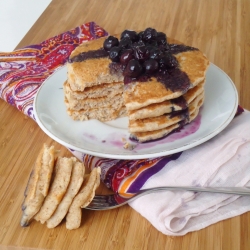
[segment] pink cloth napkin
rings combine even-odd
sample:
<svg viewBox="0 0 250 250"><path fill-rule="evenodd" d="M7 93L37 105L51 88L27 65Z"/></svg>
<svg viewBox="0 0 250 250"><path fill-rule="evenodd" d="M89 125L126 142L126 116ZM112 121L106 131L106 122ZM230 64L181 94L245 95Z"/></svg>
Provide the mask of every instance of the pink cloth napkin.
<svg viewBox="0 0 250 250"><path fill-rule="evenodd" d="M194 186L250 186L250 112L246 111L234 119L227 128L214 138L199 146L184 152L178 159L170 162L156 174L147 180L141 189L164 185L173 186L191 185ZM222 220L239 215L250 210L250 196L244 197L233 195L186 192L179 191L177 192L166 191L146 195L130 203L130 206L140 213L143 216L156 228L163 233L169 235L184 235L189 232L198 230Z"/></svg>
<svg viewBox="0 0 250 250"><path fill-rule="evenodd" d="M132 193L144 188L163 185L237 186L243 186L248 184L250 176L250 113L246 111L234 119L228 127L213 139L195 148L168 156L149 159L135 160L118 160L95 157L71 150L74 155L84 162L87 167L92 168L100 166L102 170L101 178L107 187L117 192L124 192ZM19 50L8 53L0 53L0 97L7 102L25 114L34 119L33 110L33 101L37 91L42 83L60 67L64 65L73 49L84 41L92 40L107 35L106 31L92 21L69 31L44 41L39 44L31 45ZM196 194L192 192L163 192L147 195L129 204L150 222L161 232L168 235L183 235L191 231L198 230L221 220L238 215L250 210L250 198L216 194ZM238 114L243 111L239 107Z"/></svg>

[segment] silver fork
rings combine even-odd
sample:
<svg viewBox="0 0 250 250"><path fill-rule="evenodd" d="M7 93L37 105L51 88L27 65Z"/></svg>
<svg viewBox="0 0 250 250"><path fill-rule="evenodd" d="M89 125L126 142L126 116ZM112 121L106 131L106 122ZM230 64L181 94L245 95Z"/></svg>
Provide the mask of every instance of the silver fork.
<svg viewBox="0 0 250 250"><path fill-rule="evenodd" d="M166 190L173 191L184 191L203 192L214 193L229 194L245 196L250 196L250 187L205 187L183 186L164 186L162 187L158 187L147 189L142 190L134 194L133 193L131 198L125 198L121 196L123 194L114 193L116 194L106 195L95 195L95 196L90 204L86 207L85 206L86 209L95 210L106 210L116 208L126 204L131 201L136 199L142 196L150 193L162 191Z"/></svg>

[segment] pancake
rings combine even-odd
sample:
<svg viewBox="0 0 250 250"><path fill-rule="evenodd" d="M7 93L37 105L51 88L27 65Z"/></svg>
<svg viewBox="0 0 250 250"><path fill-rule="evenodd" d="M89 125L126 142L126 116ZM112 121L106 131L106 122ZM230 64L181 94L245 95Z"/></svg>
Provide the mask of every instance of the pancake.
<svg viewBox="0 0 250 250"><path fill-rule="evenodd" d="M188 119L188 116L192 114L196 110L200 108L200 104L203 103L204 95L204 93L202 93L194 99L190 104L188 108L182 111L177 111L177 113L173 112L162 115L161 116L142 119L136 120L130 120L129 123L129 129L130 133L139 132L152 131L164 128L179 122L184 119Z"/></svg>
<svg viewBox="0 0 250 250"><path fill-rule="evenodd" d="M131 139L135 140L142 143L145 142L155 140L164 137L168 135L172 132L176 131L181 128L185 125L191 122L196 118L199 113L199 109L197 109L191 114L190 115L188 120L183 120L179 123L174 124L164 128L152 131L142 132L135 133L131 133ZM203 102L203 100L201 100L199 104L199 106L202 106Z"/></svg>
<svg viewBox="0 0 250 250"><path fill-rule="evenodd" d="M103 48L103 44L106 38L104 37L96 40L87 42L77 47L72 53L69 60L71 63L67 63L68 75L68 81L73 91L83 91L86 87L90 87L106 83L123 82L124 78L121 65L113 63L111 61ZM180 65L180 69L188 75L191 85L188 89L195 86L204 79L209 62L203 53L199 50L194 50L178 53L175 55ZM175 93L169 89L168 91L164 91L163 96L168 96L164 100L175 98L184 93ZM86 58L74 62L70 61L80 55L86 56ZM174 39L169 39L169 43L180 44L180 42ZM100 55L93 55L92 51L97 51ZM140 88L139 87L135 88L135 92L140 92ZM153 79L154 85L159 81ZM127 106L133 106L132 103ZM134 108L127 108L132 110ZM138 82L137 85L141 85ZM159 98L161 97L157 96L155 97ZM146 87L153 86L150 85Z"/></svg>
<svg viewBox="0 0 250 250"><path fill-rule="evenodd" d="M68 115L74 120L87 121L85 120L95 119L99 120L103 122L104 122L116 119L116 118L125 116L126 114L126 110L125 106L121 105L121 106L115 108L113 107L107 107L90 109L84 110L85 109L76 110L70 109L68 106L67 111ZM67 99L65 99L66 107L67 105Z"/></svg>
<svg viewBox="0 0 250 250"><path fill-rule="evenodd" d="M67 93L65 93L65 98L67 99L66 103L67 107L74 110L78 110L85 109L85 110L109 107L119 107L123 106L123 99L121 94L118 94L112 97L107 96L103 97L95 98L87 98L78 100L73 98Z"/></svg>
<svg viewBox="0 0 250 250"><path fill-rule="evenodd" d="M167 100L159 103L151 104L145 107L136 110L132 110L128 111L128 115L130 120L142 119L146 118L159 116L168 113L175 111L178 111L187 108L189 103L193 101L195 97L196 97L204 91L204 87L205 81L203 81L200 83L195 87L189 90L187 93L180 97L171 100Z"/></svg>
<svg viewBox="0 0 250 250"><path fill-rule="evenodd" d="M124 82L105 84L105 83L101 85L90 87L85 88L85 90L83 91L73 91L70 87L69 83L66 81L63 86L64 92L66 95L73 99L80 100L88 98L97 98L109 96L111 98L119 94L123 94L123 88Z"/></svg>

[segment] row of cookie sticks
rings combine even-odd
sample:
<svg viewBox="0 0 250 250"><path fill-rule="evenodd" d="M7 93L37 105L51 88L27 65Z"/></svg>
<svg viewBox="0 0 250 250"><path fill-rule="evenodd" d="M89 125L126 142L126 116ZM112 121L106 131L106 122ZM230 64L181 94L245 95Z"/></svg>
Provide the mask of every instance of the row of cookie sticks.
<svg viewBox="0 0 250 250"><path fill-rule="evenodd" d="M53 228L59 225L66 216L66 228L72 230L80 227L81 222L82 212L82 208L87 206L94 197L96 188L100 185L100 168L95 168L89 175L85 175L85 166L74 157L59 157L56 159L54 146L48 147L45 143L37 158L29 179L25 192L25 197L22 206L23 211L21 221L21 226L28 226L32 219L39 221L43 224L46 223L48 228Z"/></svg>

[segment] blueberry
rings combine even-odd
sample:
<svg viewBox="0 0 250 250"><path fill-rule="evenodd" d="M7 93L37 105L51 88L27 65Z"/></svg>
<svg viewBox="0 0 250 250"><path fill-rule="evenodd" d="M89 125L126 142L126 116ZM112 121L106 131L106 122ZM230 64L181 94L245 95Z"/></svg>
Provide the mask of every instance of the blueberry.
<svg viewBox="0 0 250 250"><path fill-rule="evenodd" d="M159 69L162 69L163 70L167 68L167 66L168 62L166 57L162 57L161 59L160 57L159 64Z"/></svg>
<svg viewBox="0 0 250 250"><path fill-rule="evenodd" d="M109 58L114 62L119 62L120 60L120 56L121 48L117 46L113 47L112 47L109 53Z"/></svg>
<svg viewBox="0 0 250 250"><path fill-rule="evenodd" d="M150 46L157 47L158 45L157 41L155 40L149 40L146 44Z"/></svg>
<svg viewBox="0 0 250 250"><path fill-rule="evenodd" d="M159 76L161 77L165 75L169 75L169 73L167 69L160 69L157 71L161 74Z"/></svg>
<svg viewBox="0 0 250 250"><path fill-rule="evenodd" d="M83 61L82 54L81 53L69 59L69 63L75 62L79 62Z"/></svg>
<svg viewBox="0 0 250 250"><path fill-rule="evenodd" d="M138 61L142 62L148 59L150 54L150 52L144 44L143 42L137 42L139 43L134 43L132 47L134 52L134 55L135 59L140 60Z"/></svg>
<svg viewBox="0 0 250 250"><path fill-rule="evenodd" d="M168 43L164 45L165 47L165 51L169 51L170 49L170 45Z"/></svg>
<svg viewBox="0 0 250 250"><path fill-rule="evenodd" d="M133 42L137 41L139 38L139 37L135 31L128 30L124 30L121 35L121 40L125 38L128 38Z"/></svg>
<svg viewBox="0 0 250 250"><path fill-rule="evenodd" d="M141 73L142 71L142 67L138 61L134 59L133 59L129 61L123 73L124 75L125 76L134 78L138 77Z"/></svg>
<svg viewBox="0 0 250 250"><path fill-rule="evenodd" d="M138 33L139 40L143 40L144 31L142 31Z"/></svg>
<svg viewBox="0 0 250 250"><path fill-rule="evenodd" d="M169 53L167 54L162 58L159 61L159 68L163 69L170 68L176 68L178 66L178 62L176 58L172 55Z"/></svg>
<svg viewBox="0 0 250 250"><path fill-rule="evenodd" d="M143 34L143 40L145 41L154 40L157 36L157 31L155 29L151 28L147 28L147 30L146 28Z"/></svg>
<svg viewBox="0 0 250 250"><path fill-rule="evenodd" d="M163 57L164 53L158 48L155 48L150 51L150 56L148 56L152 59L158 60Z"/></svg>
<svg viewBox="0 0 250 250"><path fill-rule="evenodd" d="M146 44L141 40L138 41L133 43L132 46L133 47L141 46L145 46Z"/></svg>
<svg viewBox="0 0 250 250"><path fill-rule="evenodd" d="M167 43L167 39L166 34L162 32L158 32L157 35L156 40L158 45L166 45Z"/></svg>
<svg viewBox="0 0 250 250"><path fill-rule="evenodd" d="M153 59L148 59L150 60L145 61L143 65L143 67L145 71L146 74L151 74L157 71L158 69L158 63L157 61Z"/></svg>
<svg viewBox="0 0 250 250"><path fill-rule="evenodd" d="M120 59L121 64L126 65L131 59L135 59L134 58L133 52L134 53L132 49L126 49L128 50L124 50L121 54Z"/></svg>
<svg viewBox="0 0 250 250"><path fill-rule="evenodd" d="M103 46L106 51L110 51L110 50L112 47L117 46L119 45L119 41L116 37L112 36L110 36L106 39L105 40Z"/></svg>
<svg viewBox="0 0 250 250"><path fill-rule="evenodd" d="M166 45L159 45L158 47L165 55L166 52L169 53L170 48L169 44L164 44Z"/></svg>
<svg viewBox="0 0 250 250"><path fill-rule="evenodd" d="M126 49L131 47L132 43L131 39L127 37L126 37L122 39L121 38L119 45L122 49Z"/></svg>
<svg viewBox="0 0 250 250"><path fill-rule="evenodd" d="M152 45L147 44L146 47L149 52L150 52L155 49L156 49L156 47Z"/></svg>

